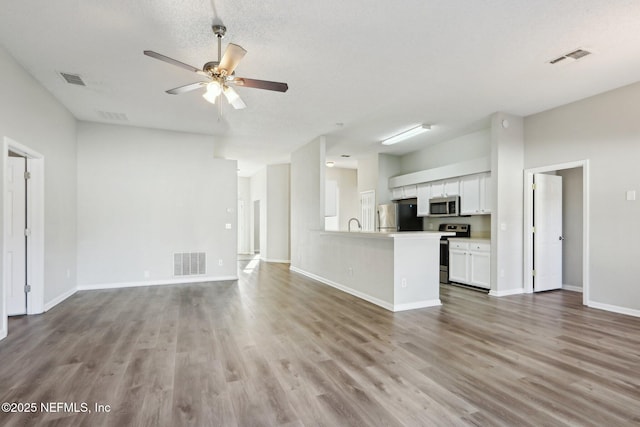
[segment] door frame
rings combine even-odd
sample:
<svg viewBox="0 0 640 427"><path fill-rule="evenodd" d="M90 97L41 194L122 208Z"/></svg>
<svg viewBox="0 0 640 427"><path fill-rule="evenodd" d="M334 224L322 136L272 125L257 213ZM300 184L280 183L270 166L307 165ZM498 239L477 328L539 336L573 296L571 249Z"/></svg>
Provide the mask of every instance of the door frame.
<svg viewBox="0 0 640 427"><path fill-rule="evenodd" d="M27 295L27 314L38 314L44 312L44 156L36 151L7 137L4 136L2 156L3 171L7 170L9 150L24 156L27 160L27 170L31 173L31 177L27 184L27 225L31 233L27 248L27 267L28 281L31 286L31 291ZM6 290L6 281L4 275L0 278L2 286L3 331L7 331ZM5 220L2 227L2 258L3 272L7 272L7 262L4 252L6 247L7 225ZM6 200L7 186L6 171L2 176L2 187L3 191L1 196L4 218L7 217L7 204Z"/></svg>
<svg viewBox="0 0 640 427"><path fill-rule="evenodd" d="M589 285L590 281L589 256L589 232L590 228L589 219L589 159L575 161L533 168L525 169L524 174L524 267L523 276L524 288L524 293L533 293L533 278L531 274L533 267L533 237L531 231L533 227L533 190L534 174L577 168L582 168L583 188L583 204L582 208L583 222L583 245L582 250L583 268L583 304L588 306L589 298Z"/></svg>

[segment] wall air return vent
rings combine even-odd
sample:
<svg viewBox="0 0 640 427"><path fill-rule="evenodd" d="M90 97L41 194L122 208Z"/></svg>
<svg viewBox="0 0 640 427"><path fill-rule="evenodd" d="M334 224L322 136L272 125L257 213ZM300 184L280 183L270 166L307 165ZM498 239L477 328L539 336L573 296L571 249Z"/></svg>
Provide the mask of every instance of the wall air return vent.
<svg viewBox="0 0 640 427"><path fill-rule="evenodd" d="M574 62L582 58L591 54L593 52L580 48L556 58L549 61L550 64L567 63Z"/></svg>
<svg viewBox="0 0 640 427"><path fill-rule="evenodd" d="M174 276L185 276L202 275L206 274L206 252L194 252L192 253L174 253Z"/></svg>
<svg viewBox="0 0 640 427"><path fill-rule="evenodd" d="M66 82L70 84L82 86L87 86L79 75L75 74L61 72L59 73Z"/></svg>

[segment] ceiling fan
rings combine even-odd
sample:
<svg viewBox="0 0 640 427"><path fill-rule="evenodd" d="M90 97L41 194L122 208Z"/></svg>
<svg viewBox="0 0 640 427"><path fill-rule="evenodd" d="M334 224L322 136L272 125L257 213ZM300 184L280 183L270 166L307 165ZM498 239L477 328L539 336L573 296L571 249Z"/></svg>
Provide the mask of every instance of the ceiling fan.
<svg viewBox="0 0 640 427"><path fill-rule="evenodd" d="M212 61L205 63L201 69L192 66L153 51L145 50L143 54L196 73L209 79L206 81L201 81L174 88L166 91L166 93L176 95L192 91L206 86L206 91L202 96L209 102L215 104L216 100L220 94L224 94L228 102L236 109L241 109L247 107L235 90L230 85L284 92L288 90L287 83L276 82L239 77L235 77L235 69L247 51L237 44L229 43L224 53L221 57L221 39L226 35L226 27L222 25L213 25L212 29L218 40L218 61Z"/></svg>

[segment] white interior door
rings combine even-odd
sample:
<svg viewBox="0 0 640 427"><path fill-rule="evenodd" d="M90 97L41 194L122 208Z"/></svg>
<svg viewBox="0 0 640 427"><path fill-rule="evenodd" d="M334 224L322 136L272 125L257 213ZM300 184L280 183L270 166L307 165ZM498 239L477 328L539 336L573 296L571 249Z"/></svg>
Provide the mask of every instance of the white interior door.
<svg viewBox="0 0 640 427"><path fill-rule="evenodd" d="M558 289L562 287L562 246L563 241L562 230L562 176L542 174L534 174L534 181L535 185L534 196L534 268L535 272L534 281L534 292Z"/></svg>
<svg viewBox="0 0 640 427"><path fill-rule="evenodd" d="M26 295L25 291L26 279L26 241L25 237L26 221L26 182L24 178L26 167L26 159L18 157L7 157L7 204L6 211L7 231L5 259L6 270L5 275L5 281L7 289L7 312L8 316L26 314Z"/></svg>

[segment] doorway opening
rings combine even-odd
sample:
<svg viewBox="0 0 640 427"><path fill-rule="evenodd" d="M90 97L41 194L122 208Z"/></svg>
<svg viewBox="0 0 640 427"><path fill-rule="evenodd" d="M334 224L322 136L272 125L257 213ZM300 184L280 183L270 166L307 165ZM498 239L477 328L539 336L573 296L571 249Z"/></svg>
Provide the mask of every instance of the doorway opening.
<svg viewBox="0 0 640 427"><path fill-rule="evenodd" d="M525 170L524 189L525 198L524 203L525 225L524 230L524 263L525 267L524 282L524 292L529 293L548 289L559 288L574 291L582 291L584 305L589 301L589 217L588 213L589 193L589 164L587 160L553 165ZM562 194L559 207L556 193L559 185ZM559 281L559 286L550 283ZM556 231L560 223L561 229Z"/></svg>
<svg viewBox="0 0 640 427"><path fill-rule="evenodd" d="M3 327L0 334L7 332L7 315L30 314L44 313L44 157L39 153L5 136L3 143L3 178L2 204L4 208L3 243L3 256L2 299L2 311ZM16 177L22 180L22 187L15 187L11 181L18 181ZM11 169L14 173L13 178L9 178L8 173ZM8 301L12 296L16 296L16 300ZM24 308L20 307L24 302Z"/></svg>

